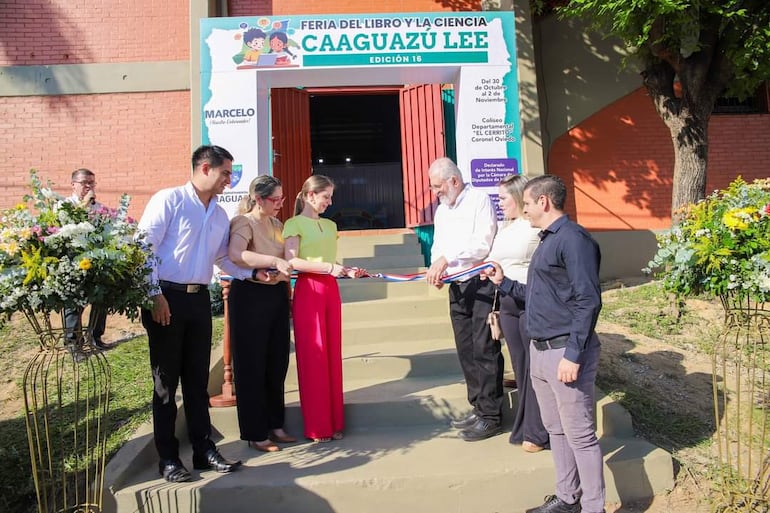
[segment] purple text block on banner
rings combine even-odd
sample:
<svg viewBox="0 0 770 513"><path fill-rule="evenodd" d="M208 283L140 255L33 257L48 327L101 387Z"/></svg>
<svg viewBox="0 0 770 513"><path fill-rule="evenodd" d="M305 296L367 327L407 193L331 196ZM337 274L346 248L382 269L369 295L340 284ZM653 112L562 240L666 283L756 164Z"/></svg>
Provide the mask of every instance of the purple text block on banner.
<svg viewBox="0 0 770 513"><path fill-rule="evenodd" d="M506 176L510 174L519 174L517 159L506 159L475 159L471 160L471 182L473 186L482 187L494 187Z"/></svg>

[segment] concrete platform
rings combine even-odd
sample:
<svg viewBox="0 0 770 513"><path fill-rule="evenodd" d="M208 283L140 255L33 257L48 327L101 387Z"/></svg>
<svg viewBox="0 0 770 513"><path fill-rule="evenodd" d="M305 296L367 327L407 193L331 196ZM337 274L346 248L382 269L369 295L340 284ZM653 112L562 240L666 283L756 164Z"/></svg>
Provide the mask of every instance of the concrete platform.
<svg viewBox="0 0 770 513"><path fill-rule="evenodd" d="M321 444L302 440L277 453L265 454L249 448L239 437L235 408L211 409L218 447L226 457L243 460L243 468L230 475L193 471L181 408L177 426L182 460L194 474L192 483L168 484L157 475L157 460L149 424L142 427L108 464L104 513L216 512L303 513L515 513L542 502L543 496L553 492L553 465L549 451L530 455L507 441L517 396L515 390L507 390L503 412L504 434L472 444L461 440L449 425L451 419L465 415L470 408L455 351L448 315L446 289L438 291L421 283L390 283L379 280L348 280L340 282L343 301L343 362L346 427L344 440ZM673 487L673 467L670 454L634 436L629 413L602 394L597 404L597 431L604 455L608 502L621 502L648 498ZM383 257L382 263L394 263L392 257L420 250L413 233L397 233L339 238L348 259ZM286 382L286 430L299 437L303 431L293 356ZM221 348L213 357L211 392L219 389L222 377Z"/></svg>
<svg viewBox="0 0 770 513"><path fill-rule="evenodd" d="M193 482L171 486L157 476L154 460L134 469L116 492L107 511L176 512L284 512L393 513L399 511L428 513L461 512L516 512L539 503L544 495L552 492L554 476L550 452L528 454L508 443L506 434L475 443L463 442L446 424L349 429L344 440L325 444L300 441L277 453L264 454L248 448L244 442L226 435L217 444L226 457L242 459L244 465L237 473L224 475L209 471L193 471ZM601 443L605 459L605 474L609 502L643 499L672 486L665 470L671 466L670 455L640 439L603 437ZM183 447L182 459L189 464L191 456L189 447ZM235 413L222 411L217 417Z"/></svg>

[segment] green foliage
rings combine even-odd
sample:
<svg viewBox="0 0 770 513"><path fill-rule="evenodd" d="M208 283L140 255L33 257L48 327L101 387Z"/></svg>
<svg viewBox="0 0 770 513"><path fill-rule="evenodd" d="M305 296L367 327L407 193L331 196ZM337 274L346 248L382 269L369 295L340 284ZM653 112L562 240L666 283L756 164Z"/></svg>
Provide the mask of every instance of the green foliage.
<svg viewBox="0 0 770 513"><path fill-rule="evenodd" d="M637 55L648 67L662 61L672 63L677 73L675 62L689 59L700 62L707 70L717 58L715 50L723 53L729 62L729 74L732 80L728 80L725 95L744 97L754 93L759 83L770 78L770 3L765 0L742 1L734 0L572 0L566 5L556 9L560 15L581 17L589 21L595 29L604 34L622 39L631 53ZM701 77L712 80L717 77ZM681 77L684 81L692 77Z"/></svg>
<svg viewBox="0 0 770 513"><path fill-rule="evenodd" d="M662 278L664 288L682 298L702 294L718 297L734 294L761 302L770 300L770 180L757 180L749 185L739 177L727 189L715 192L704 200L690 207L679 224L658 236L658 250L646 270L655 273Z"/></svg>
<svg viewBox="0 0 770 513"><path fill-rule="evenodd" d="M211 312L213 316L218 316L224 314L224 302L222 292L222 288L221 284L217 280L209 285L209 291L211 303Z"/></svg>
<svg viewBox="0 0 770 513"><path fill-rule="evenodd" d="M73 307L84 307L89 304L111 313L120 313L136 319L139 307L146 305L149 297L149 263L152 255L137 232L137 223L127 215L129 198L124 195L117 210L101 206L85 207L68 200L43 185L33 170L31 176L31 194L24 198L25 202L0 213L3 228L0 232L0 313L7 315L17 311L49 313Z"/></svg>

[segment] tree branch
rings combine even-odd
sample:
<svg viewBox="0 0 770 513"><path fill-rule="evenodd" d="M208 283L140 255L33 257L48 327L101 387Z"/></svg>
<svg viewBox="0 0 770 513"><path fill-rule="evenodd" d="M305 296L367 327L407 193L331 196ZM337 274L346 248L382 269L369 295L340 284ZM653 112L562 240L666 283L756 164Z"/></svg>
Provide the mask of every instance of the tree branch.
<svg viewBox="0 0 770 513"><path fill-rule="evenodd" d="M665 26L666 22L663 17L657 17L653 22L650 30L649 41L649 46L650 50L653 55L669 64L675 73L679 73L681 65L682 58L678 50L670 47L664 44Z"/></svg>
<svg viewBox="0 0 770 513"><path fill-rule="evenodd" d="M650 63L642 72L643 83L650 94L657 112L668 127L673 120L678 117L681 110L681 100L675 96L674 83L676 75L674 68L667 61L661 61L654 63Z"/></svg>

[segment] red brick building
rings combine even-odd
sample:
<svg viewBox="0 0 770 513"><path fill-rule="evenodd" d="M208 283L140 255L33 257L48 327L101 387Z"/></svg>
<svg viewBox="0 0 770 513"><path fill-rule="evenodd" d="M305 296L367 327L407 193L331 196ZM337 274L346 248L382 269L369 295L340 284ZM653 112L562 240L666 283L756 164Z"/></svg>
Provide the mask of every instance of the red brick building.
<svg viewBox="0 0 770 513"><path fill-rule="evenodd" d="M99 198L112 205L123 191L133 195L132 214L139 217L150 195L162 187L179 184L188 177L190 150L199 144L198 21L201 17L269 15L461 11L481 10L481 2L457 0L384 0L374 3L346 0L320 0L310 3L297 0L199 0L160 2L149 0L128 3L115 1L8 0L0 4L0 133L3 141L0 180L0 208L16 204L26 190L28 172L33 167L68 193L70 172L83 166L97 172ZM673 153L669 135L633 70L618 72L619 57L610 43L587 35L580 25L551 18L531 19L525 0L506 5L516 13L524 156L531 174L544 171L562 176L571 188L568 208L578 221L593 231L618 231L642 234L649 245L650 231L669 226ZM748 179L767 176L766 163L770 157L770 117L765 113L714 115L711 121L708 190L723 187L739 174Z"/></svg>

